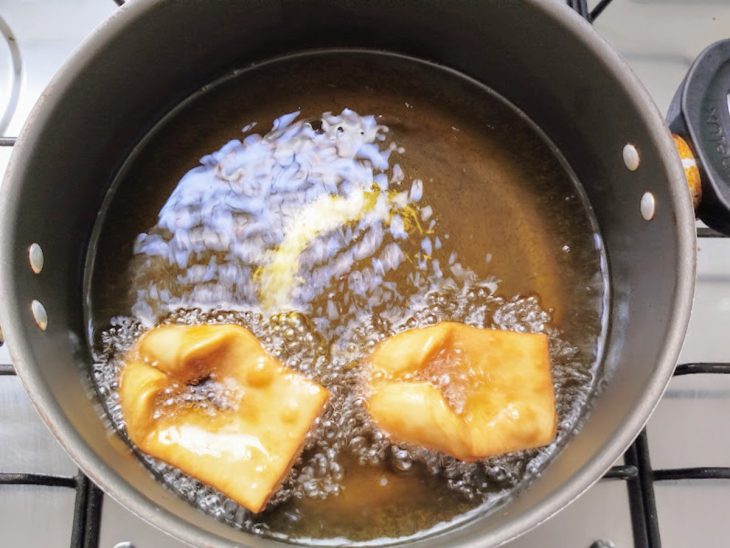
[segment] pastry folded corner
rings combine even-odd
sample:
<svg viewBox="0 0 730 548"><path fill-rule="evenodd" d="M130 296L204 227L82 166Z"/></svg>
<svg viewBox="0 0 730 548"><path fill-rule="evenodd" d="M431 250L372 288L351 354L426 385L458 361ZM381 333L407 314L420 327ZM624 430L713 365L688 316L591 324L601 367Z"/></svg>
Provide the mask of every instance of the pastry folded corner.
<svg viewBox="0 0 730 548"><path fill-rule="evenodd" d="M252 512L260 512L285 477L304 446L307 435L326 404L329 392L319 384L288 368L266 352L252 333L242 327L233 325L171 326L156 327L144 335L126 361L121 374L119 396L129 438L145 453L179 468L184 472L217 489ZM226 407L214 410L181 402L169 406L169 398L187 385L202 381L213 382L225 389L229 400Z"/></svg>
<svg viewBox="0 0 730 548"><path fill-rule="evenodd" d="M556 436L557 420L547 335L529 334L477 328L454 322L444 322L433 326L411 330L395 335L379 344L368 360L368 409L376 424L396 441L420 445L443 452L461 460L470 461L515 451L543 446L552 442Z"/></svg>

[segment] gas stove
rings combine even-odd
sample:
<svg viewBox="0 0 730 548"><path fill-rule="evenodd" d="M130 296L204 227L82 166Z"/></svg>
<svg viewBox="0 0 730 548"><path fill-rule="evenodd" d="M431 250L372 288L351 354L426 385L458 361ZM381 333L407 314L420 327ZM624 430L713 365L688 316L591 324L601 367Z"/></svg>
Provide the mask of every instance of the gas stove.
<svg viewBox="0 0 730 548"><path fill-rule="evenodd" d="M650 548L719 547L730 546L730 344L726 339L730 322L730 240L698 224L699 252L695 304L686 342L673 381L645 430L603 479L563 512L507 546L511 548ZM182 545L132 515L92 484L65 454L37 416L14 371L5 345L0 342L0 545L40 547L170 548ZM708 44L730 36L730 2L726 0L568 0L568 4L588 21L622 53L664 112L674 92L694 57ZM92 30L112 14L124 0L0 0L0 171L5 169L16 137L31 108L56 70Z"/></svg>

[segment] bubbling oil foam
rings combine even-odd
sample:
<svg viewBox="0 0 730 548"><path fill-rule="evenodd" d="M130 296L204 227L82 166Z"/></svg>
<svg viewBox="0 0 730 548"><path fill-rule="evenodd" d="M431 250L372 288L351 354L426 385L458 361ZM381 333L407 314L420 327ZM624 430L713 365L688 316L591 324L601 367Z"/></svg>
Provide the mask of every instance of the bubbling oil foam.
<svg viewBox="0 0 730 548"><path fill-rule="evenodd" d="M258 312L179 310L166 317L162 322L188 325L233 323L245 326L258 337L266 349L288 366L323 384L331 393L331 398L323 414L318 420L289 476L270 501L269 510L293 499L311 498L324 499L341 493L347 474L346 463L355 461L364 466L381 467L400 473L409 473L415 468L442 479L444 486L476 504L491 506L503 501L538 473L549 459L564 443L574 428L591 390L593 375L578 351L560 337L558 332L550 327L550 314L541 308L536 296L505 298L494 292L494 283L472 279L459 283L449 280L439 288L409 301L408 309L390 320L380 315L369 315L347 325L347 336L332 344L327 343L307 317L297 313L280 314L266 318ZM461 321L471 325L548 335L559 421L557 438L550 446L467 463L433 451L392 442L368 417L362 386L361 360L384 338L407 329L431 325L445 320ZM222 494L156 459L141 454L142 459L171 489L209 514L242 529L259 533L272 533L265 517L253 515ZM122 357L145 330L138 319L115 318L113 327L103 333L94 366L94 379L115 428L124 433L125 427L116 391ZM197 405L225 408L226 400L213 380L181 396Z"/></svg>

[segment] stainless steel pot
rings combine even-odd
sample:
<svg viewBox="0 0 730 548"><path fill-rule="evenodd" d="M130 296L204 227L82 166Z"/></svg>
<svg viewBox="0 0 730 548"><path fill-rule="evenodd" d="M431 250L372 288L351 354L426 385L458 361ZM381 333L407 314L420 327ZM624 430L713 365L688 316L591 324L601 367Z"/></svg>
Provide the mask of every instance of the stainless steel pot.
<svg viewBox="0 0 730 548"><path fill-rule="evenodd" d="M195 90L224 73L278 55L315 48L367 48L401 53L452 67L490 86L520 108L551 137L584 185L602 231L610 264L610 324L600 395L581 432L527 491L508 506L413 544L420 546L480 546L500 544L539 524L578 497L618 459L644 425L667 385L681 346L691 307L695 262L695 218L682 167L668 129L643 87L614 51L586 23L565 7L549 1L453 0L440 2L373 0L148 0L131 2L106 22L65 65L39 100L13 152L0 203L0 319L17 371L45 422L84 472L111 496L151 524L193 545L274 546L275 542L237 531L194 509L155 481L121 439L109 431L88 380L89 359L83 322L83 268L92 226L114 175L133 147L164 114Z"/></svg>

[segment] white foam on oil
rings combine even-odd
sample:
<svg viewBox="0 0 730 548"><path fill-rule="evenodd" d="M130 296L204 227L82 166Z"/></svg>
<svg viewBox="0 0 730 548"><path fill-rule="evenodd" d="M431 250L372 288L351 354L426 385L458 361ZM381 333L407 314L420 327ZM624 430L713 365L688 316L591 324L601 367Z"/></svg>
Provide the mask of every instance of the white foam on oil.
<svg viewBox="0 0 730 548"><path fill-rule="evenodd" d="M183 324L236 323L250 328L269 351L289 366L320 382L330 390L332 398L307 440L304 453L296 462L288 478L272 499L270 508L300 497L325 498L339 494L346 479L343 460L354 458L364 466L382 466L408 474L416 464L444 481L444 488L457 492L481 507L494 506L503 502L534 478L568 438L589 396L593 381L593 372L584 366L585 358L549 327L550 317L535 297L506 299L495 294L486 285L476 282L460 285L451 281L438 290L410 301L408 307L400 310L399 321L391 323L378 316L365 316L348 326L346 338L331 345L325 343L306 318L298 315L280 315L268 319L257 313L180 310L163 321ZM359 362L378 341L405 329L433 324L445 320L463 321L472 325L526 332L546 332L549 336L559 422L558 435L554 443L542 449L518 452L473 463L462 462L440 453L393 443L371 423L364 405ZM268 534L275 534L263 518L252 515L213 489L150 457L141 457L174 490L208 513L243 529ZM137 319L119 318L111 329L104 333L95 366L95 380L115 426L124 433L124 424L116 392L117 377L123 351L132 345L144 329Z"/></svg>

